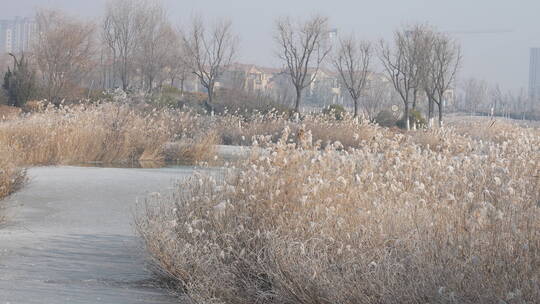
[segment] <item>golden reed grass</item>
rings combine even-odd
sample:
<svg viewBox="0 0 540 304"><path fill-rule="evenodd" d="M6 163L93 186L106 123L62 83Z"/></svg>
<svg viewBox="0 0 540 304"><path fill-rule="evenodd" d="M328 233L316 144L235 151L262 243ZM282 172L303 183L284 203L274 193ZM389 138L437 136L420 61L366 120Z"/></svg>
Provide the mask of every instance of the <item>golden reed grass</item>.
<svg viewBox="0 0 540 304"><path fill-rule="evenodd" d="M166 160L179 160L175 157L189 156L190 161L205 161L212 153L216 138L208 128L200 123L196 115L167 109L156 111L138 111L128 105L112 104L85 105L47 109L43 111L0 123L0 143L17 151L21 160L24 165L76 164L87 162L131 162L141 160L161 161ZM179 154L165 153L165 145L172 142L182 142L184 150L193 145L194 151L185 151Z"/></svg>

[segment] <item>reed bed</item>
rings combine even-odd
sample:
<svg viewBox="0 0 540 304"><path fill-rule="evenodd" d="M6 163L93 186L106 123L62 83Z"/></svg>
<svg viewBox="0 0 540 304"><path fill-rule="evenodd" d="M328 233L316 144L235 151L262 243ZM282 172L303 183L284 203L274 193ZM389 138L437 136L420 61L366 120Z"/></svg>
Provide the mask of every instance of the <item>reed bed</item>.
<svg viewBox="0 0 540 304"><path fill-rule="evenodd" d="M41 112L28 114L17 119L0 123L0 143L17 151L23 165L31 166L36 165L77 164L88 162L116 163L121 162L132 162L141 160L162 161L183 161L182 157L188 155L191 162L206 161L214 151L217 138L203 119L191 113L165 109L150 111L143 111L127 105L108 103L109 104L83 105L56 108L50 107ZM182 153L174 153L165 150L166 143L182 143ZM188 151L191 146L194 151Z"/></svg>
<svg viewBox="0 0 540 304"><path fill-rule="evenodd" d="M286 126L280 139L274 142L268 137L255 137L254 144L266 150L254 149L249 159L221 174L198 174L181 184L172 193L150 196L139 212L136 224L159 273L195 303L538 303L540 291L540 131L510 125L502 127L503 137L492 134L477 136L458 130L419 131L403 134L364 124L366 137L359 137L346 148L338 142L322 146L307 128L291 142L291 130Z"/></svg>
<svg viewBox="0 0 540 304"><path fill-rule="evenodd" d="M336 119L328 115L312 114L308 114L301 117L290 117L286 114L271 111L265 114L255 113L247 118L237 114L225 115L217 118L216 122L222 138L222 143L230 145L251 145L255 142L257 138L262 136L274 143L280 140L285 129L289 130L289 136L288 141L297 143L306 130L310 130L314 142L320 141L322 147L334 142L340 142L344 148L358 147L364 140L369 139L377 133L389 134L391 133L388 129L380 128L375 128L372 124L368 128L369 123L345 114L343 119Z"/></svg>

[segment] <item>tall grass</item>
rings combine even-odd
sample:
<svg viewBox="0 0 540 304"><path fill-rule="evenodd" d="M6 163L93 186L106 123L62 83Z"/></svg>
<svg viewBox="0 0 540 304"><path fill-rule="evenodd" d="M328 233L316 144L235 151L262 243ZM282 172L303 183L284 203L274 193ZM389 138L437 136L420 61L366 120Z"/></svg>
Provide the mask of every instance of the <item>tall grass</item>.
<svg viewBox="0 0 540 304"><path fill-rule="evenodd" d="M49 108L39 113L33 113L21 118L0 123L0 143L18 151L22 163L27 165L75 164L93 161L108 163L117 162L131 162L141 160L161 161L166 160L184 160L179 158L188 155L190 161L204 161L212 154L217 138L205 123L194 114L164 109L157 111L139 111L128 105L110 104L86 105L56 108ZM165 151L166 143L182 142L183 152ZM188 150L193 146L193 152Z"/></svg>
<svg viewBox="0 0 540 304"><path fill-rule="evenodd" d="M308 130L296 143L290 143L288 129L276 144L263 144L271 153L259 154L254 151L249 160L220 177L199 174L182 184L172 195L151 196L137 220L137 227L159 269L196 303L519 303L536 303L540 297L540 131L507 126L505 131L512 136L488 137L481 140L451 131L435 131L407 134L388 134L375 127L365 126L370 135L367 139L359 138L353 149L346 150L338 143L321 148Z"/></svg>

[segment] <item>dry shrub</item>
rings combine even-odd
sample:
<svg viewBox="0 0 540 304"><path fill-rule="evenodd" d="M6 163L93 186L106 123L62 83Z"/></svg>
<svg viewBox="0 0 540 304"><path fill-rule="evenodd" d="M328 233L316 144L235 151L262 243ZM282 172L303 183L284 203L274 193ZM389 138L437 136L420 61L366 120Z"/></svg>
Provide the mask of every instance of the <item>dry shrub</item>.
<svg viewBox="0 0 540 304"><path fill-rule="evenodd" d="M222 176L199 174L179 186L177 191L168 195L150 197L137 220L137 226L153 258L162 271L178 283L177 288L198 303L536 303L540 296L540 131L514 127L513 136L502 142L469 142L477 147L458 155L447 149L425 149L403 134L386 135L376 134L357 148L345 152L339 144L323 148L313 145L309 131L298 144L287 143L288 133L276 144L268 144L269 155L255 153L237 169L232 168Z"/></svg>
<svg viewBox="0 0 540 304"><path fill-rule="evenodd" d="M25 112L43 112L47 107L46 108L46 104L44 101L32 100L27 102L26 102L23 108Z"/></svg>
<svg viewBox="0 0 540 304"><path fill-rule="evenodd" d="M0 121L10 120L18 118L21 113L21 112L20 108L3 105L0 104Z"/></svg>
<svg viewBox="0 0 540 304"><path fill-rule="evenodd" d="M163 152L166 161L176 161L180 160L184 163L189 163L191 164L201 162L206 162L213 159L216 154L216 144L219 140L218 136L215 131L208 134L200 135L195 138L187 139L182 140L182 141L166 145Z"/></svg>
<svg viewBox="0 0 540 304"><path fill-rule="evenodd" d="M8 147L4 146L0 146L0 200L1 200L16 191L22 186L26 179L26 174L25 170L19 167L20 162L17 156L17 153ZM3 213L3 207L0 201L0 224L6 219Z"/></svg>
<svg viewBox="0 0 540 304"><path fill-rule="evenodd" d="M127 105L113 104L99 104L97 105L71 106L56 108L49 108L39 113L33 113L19 119L6 122L0 124L0 143L19 151L23 163L29 165L66 164L74 164L92 161L108 163L117 162L132 162L140 159L160 161L165 158L164 149L165 143L180 142L185 147L189 143L197 151L202 151L201 145L213 145L212 137L201 137L209 128L204 121L194 114L170 110L150 111L139 111ZM200 160L209 156L210 152L199 155ZM190 156L191 160L198 158Z"/></svg>

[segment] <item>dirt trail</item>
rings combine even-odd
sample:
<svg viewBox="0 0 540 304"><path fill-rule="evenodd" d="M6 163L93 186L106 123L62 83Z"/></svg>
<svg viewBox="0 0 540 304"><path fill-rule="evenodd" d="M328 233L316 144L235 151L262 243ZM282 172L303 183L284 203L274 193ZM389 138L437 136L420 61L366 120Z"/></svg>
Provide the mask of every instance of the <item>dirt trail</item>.
<svg viewBox="0 0 540 304"><path fill-rule="evenodd" d="M10 222L0 230L0 303L175 303L175 299L153 284L151 275L145 266L145 259L133 227L133 211L137 199L142 200L148 193L167 191L174 181L190 175L193 170L188 168L139 169L86 168L72 167L47 167L29 169L30 182L26 187L7 200Z"/></svg>

